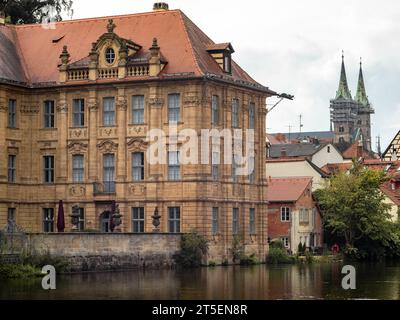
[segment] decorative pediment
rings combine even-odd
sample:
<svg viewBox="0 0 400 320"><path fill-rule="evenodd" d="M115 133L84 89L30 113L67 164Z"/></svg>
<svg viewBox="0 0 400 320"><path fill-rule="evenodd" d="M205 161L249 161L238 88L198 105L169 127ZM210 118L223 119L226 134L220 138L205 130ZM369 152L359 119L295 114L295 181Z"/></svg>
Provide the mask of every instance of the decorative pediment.
<svg viewBox="0 0 400 320"><path fill-rule="evenodd" d="M153 38L152 46L147 50L143 50L142 46L129 39L122 38L114 31L117 27L111 18L107 25L107 32L101 35L96 42L92 43L92 47L87 57L82 57L78 60L70 61L71 54L68 51L68 47L64 46L60 58L61 62L59 66L60 74L60 82L105 79L122 79L128 77L136 77L157 76L163 69L167 63L166 59L162 55L156 38Z"/></svg>
<svg viewBox="0 0 400 320"><path fill-rule="evenodd" d="M118 144L110 140L106 140L101 142L96 146L104 153L113 153L117 151L118 149Z"/></svg>
<svg viewBox="0 0 400 320"><path fill-rule="evenodd" d="M131 151L146 151L148 147L149 143L142 139L134 138L130 140L129 140L127 144L128 150Z"/></svg>
<svg viewBox="0 0 400 320"><path fill-rule="evenodd" d="M84 143L80 142L71 142L68 146L68 151L71 153L77 154L79 153L83 153L87 152L88 145Z"/></svg>

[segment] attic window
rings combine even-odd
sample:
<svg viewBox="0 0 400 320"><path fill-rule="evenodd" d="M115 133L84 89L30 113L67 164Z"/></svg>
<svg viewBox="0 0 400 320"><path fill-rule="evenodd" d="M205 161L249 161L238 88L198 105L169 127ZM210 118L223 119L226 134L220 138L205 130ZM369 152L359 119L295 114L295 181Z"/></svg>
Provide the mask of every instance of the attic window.
<svg viewBox="0 0 400 320"><path fill-rule="evenodd" d="M232 64L231 56L234 52L234 50L231 44L229 43L223 43L221 44L209 44L207 47L207 51L214 59L225 73L231 74Z"/></svg>
<svg viewBox="0 0 400 320"><path fill-rule="evenodd" d="M227 73L231 73L231 55L229 54L225 54L224 59L224 71Z"/></svg>
<svg viewBox="0 0 400 320"><path fill-rule="evenodd" d="M107 48L105 54L105 59L108 64L110 64L110 65L114 63L116 57L115 52L113 48Z"/></svg>

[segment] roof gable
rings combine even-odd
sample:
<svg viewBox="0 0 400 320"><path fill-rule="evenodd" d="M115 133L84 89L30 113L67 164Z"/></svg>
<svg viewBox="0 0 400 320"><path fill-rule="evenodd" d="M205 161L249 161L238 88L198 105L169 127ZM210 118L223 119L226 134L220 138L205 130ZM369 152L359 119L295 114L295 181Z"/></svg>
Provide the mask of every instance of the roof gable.
<svg viewBox="0 0 400 320"><path fill-rule="evenodd" d="M267 195L267 200L270 202L296 202L302 196L308 186L309 187L312 183L312 177L305 177L301 178L271 178L268 180Z"/></svg>

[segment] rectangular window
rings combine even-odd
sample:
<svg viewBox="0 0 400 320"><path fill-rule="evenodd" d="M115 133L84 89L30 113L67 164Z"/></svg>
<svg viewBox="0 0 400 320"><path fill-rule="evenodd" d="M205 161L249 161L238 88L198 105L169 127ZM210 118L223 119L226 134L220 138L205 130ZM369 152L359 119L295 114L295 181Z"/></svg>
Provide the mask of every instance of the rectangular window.
<svg viewBox="0 0 400 320"><path fill-rule="evenodd" d="M214 207L213 209L212 207L212 233L213 235L217 235L219 231L219 208Z"/></svg>
<svg viewBox="0 0 400 320"><path fill-rule="evenodd" d="M172 233L180 233L180 208L178 207L170 207L169 209L168 207L169 217L169 232Z"/></svg>
<svg viewBox="0 0 400 320"><path fill-rule="evenodd" d="M108 97L103 99L103 125L106 126L114 126L115 124L115 98L113 97Z"/></svg>
<svg viewBox="0 0 400 320"><path fill-rule="evenodd" d="M255 105L254 103L250 103L249 110L249 129L255 129Z"/></svg>
<svg viewBox="0 0 400 320"><path fill-rule="evenodd" d="M14 208L8 208L7 217L7 228L8 232L13 232L15 228L16 220L16 214L15 216L16 209Z"/></svg>
<svg viewBox="0 0 400 320"><path fill-rule="evenodd" d="M54 171L54 156L44 156L44 183L54 183L54 176L55 178Z"/></svg>
<svg viewBox="0 0 400 320"><path fill-rule="evenodd" d="M143 124L144 124L144 96L142 95L132 96L132 113L133 119L132 123L136 125Z"/></svg>
<svg viewBox="0 0 400 320"><path fill-rule="evenodd" d="M308 224L309 222L309 210L307 209L301 209L300 212L299 222L303 224Z"/></svg>
<svg viewBox="0 0 400 320"><path fill-rule="evenodd" d="M212 174L213 180L218 180L219 178L219 171L220 157L220 153L218 152L213 152L212 155Z"/></svg>
<svg viewBox="0 0 400 320"><path fill-rule="evenodd" d="M76 183L80 183L84 181L84 156L82 155L74 155L73 158L73 182Z"/></svg>
<svg viewBox="0 0 400 320"><path fill-rule="evenodd" d="M217 125L219 124L219 97L214 95L212 97L212 125L216 126Z"/></svg>
<svg viewBox="0 0 400 320"><path fill-rule="evenodd" d="M238 128L239 126L239 100L237 99L233 99L232 102L232 127L234 128Z"/></svg>
<svg viewBox="0 0 400 320"><path fill-rule="evenodd" d="M44 102L44 128L54 128L55 126L55 102L50 100Z"/></svg>
<svg viewBox="0 0 400 320"><path fill-rule="evenodd" d="M286 222L290 221L290 208L286 207L282 207L281 210L281 220L282 222Z"/></svg>
<svg viewBox="0 0 400 320"><path fill-rule="evenodd" d="M232 156L232 166L231 164L232 172L232 178L233 182L237 182L238 181L237 168L237 163L236 156L234 153Z"/></svg>
<svg viewBox="0 0 400 320"><path fill-rule="evenodd" d="M114 154L105 154L103 158L103 177L104 191L107 193L114 193L115 191L115 158Z"/></svg>
<svg viewBox="0 0 400 320"><path fill-rule="evenodd" d="M233 235L237 235L239 231L238 229L239 219L239 209L237 208L233 208L232 215L232 231Z"/></svg>
<svg viewBox="0 0 400 320"><path fill-rule="evenodd" d="M8 158L8 182L11 183L15 183L16 181L16 156L14 155L9 155Z"/></svg>
<svg viewBox="0 0 400 320"><path fill-rule="evenodd" d="M285 248L289 248L289 238L287 237L282 237L281 240L285 247Z"/></svg>
<svg viewBox="0 0 400 320"><path fill-rule="evenodd" d="M12 99L9 100L8 109L8 127L11 128L16 128L17 124L16 123L16 100Z"/></svg>
<svg viewBox="0 0 400 320"><path fill-rule="evenodd" d="M250 157L249 158L249 182L253 184L254 182L255 184L255 174L256 170L255 165L255 158L256 157L252 156Z"/></svg>
<svg viewBox="0 0 400 320"><path fill-rule="evenodd" d="M168 95L168 115L169 123L178 123L180 120L180 95L178 94L172 94Z"/></svg>
<svg viewBox="0 0 400 320"><path fill-rule="evenodd" d="M78 231L83 232L85 229L85 213L84 208L79 208L79 214L78 227Z"/></svg>
<svg viewBox="0 0 400 320"><path fill-rule="evenodd" d="M180 162L179 160L180 156L179 151L169 152L168 155L168 174L169 180L174 181L180 180Z"/></svg>
<svg viewBox="0 0 400 320"><path fill-rule="evenodd" d="M254 208L250 208L249 215L249 231L251 235L255 235L256 233L256 227L255 214L255 210Z"/></svg>
<svg viewBox="0 0 400 320"><path fill-rule="evenodd" d="M145 227L144 207L135 207L137 208L132 208L132 221L133 233L144 233Z"/></svg>
<svg viewBox="0 0 400 320"><path fill-rule="evenodd" d="M44 208L43 211L43 232L47 233L51 233L54 232L54 209L52 208Z"/></svg>
<svg viewBox="0 0 400 320"><path fill-rule="evenodd" d="M132 169L133 181L142 181L145 179L144 172L144 153L142 152L136 152L132 154Z"/></svg>
<svg viewBox="0 0 400 320"><path fill-rule="evenodd" d="M85 108L84 99L74 99L73 102L73 127L83 127L85 124Z"/></svg>

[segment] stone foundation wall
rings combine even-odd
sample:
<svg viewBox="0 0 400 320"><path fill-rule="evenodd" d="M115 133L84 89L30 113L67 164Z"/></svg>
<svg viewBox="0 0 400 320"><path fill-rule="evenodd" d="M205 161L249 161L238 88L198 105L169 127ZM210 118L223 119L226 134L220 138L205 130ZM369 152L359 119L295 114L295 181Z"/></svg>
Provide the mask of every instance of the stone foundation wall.
<svg viewBox="0 0 400 320"><path fill-rule="evenodd" d="M49 254L53 256L60 256L66 259L70 265L70 271L105 271L123 269L146 268L171 268L174 264L173 256L180 250L181 234L102 234L80 233L78 234L68 233L62 234L29 234L27 238L26 251L32 254Z"/></svg>

